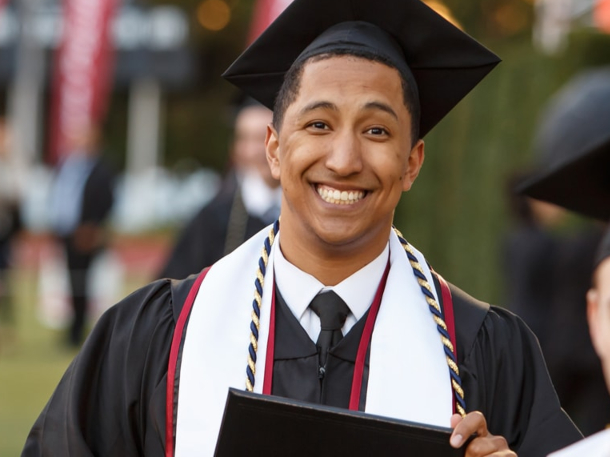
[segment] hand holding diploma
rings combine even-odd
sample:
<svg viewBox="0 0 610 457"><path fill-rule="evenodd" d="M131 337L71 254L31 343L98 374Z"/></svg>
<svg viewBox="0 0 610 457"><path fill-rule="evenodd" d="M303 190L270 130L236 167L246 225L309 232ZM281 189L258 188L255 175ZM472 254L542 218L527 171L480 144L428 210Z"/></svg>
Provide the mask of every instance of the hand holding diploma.
<svg viewBox="0 0 610 457"><path fill-rule="evenodd" d="M470 436L475 435L475 438L470 441L467 445L465 457L482 457L486 456L503 457L515 457L518 455L509 449L506 439L504 437L492 435L488 430L485 418L482 413L476 411L468 414L463 418L458 414L451 416L451 426L454 430L450 439L450 443L454 448L458 448L464 445Z"/></svg>

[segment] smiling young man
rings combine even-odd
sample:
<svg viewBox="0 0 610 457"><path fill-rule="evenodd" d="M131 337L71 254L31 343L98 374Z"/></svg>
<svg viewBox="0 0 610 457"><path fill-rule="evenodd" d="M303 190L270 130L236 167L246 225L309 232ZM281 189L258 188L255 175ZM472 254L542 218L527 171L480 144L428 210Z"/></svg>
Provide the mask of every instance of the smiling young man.
<svg viewBox="0 0 610 457"><path fill-rule="evenodd" d="M267 129L266 150L271 172L283 187L281 219L195 278L179 282L159 281L140 290L106 314L60 384L31 433L24 455L37 455L41 449L65 454L134 455L213 455L229 386L233 387L455 429L450 443L458 448L474 433L478 434L466 448L466 456L542 456L580 438L579 433L560 407L534 336L516 316L473 299L432 272L423 256L392 228L393 213L402 193L411 189L424 160L423 136L498 63L498 58L417 0L396 2L373 0L296 0L230 68L224 76L274 111L274 121Z"/></svg>
<svg viewBox="0 0 610 457"><path fill-rule="evenodd" d="M297 98L287 109L277 127L269 127L267 141L269 163L274 177L285 182L282 210L282 252L288 261L314 276L325 285L334 286L375 259L387 245L395 209L403 191L408 191L418 174L424 159L424 145L422 140L412 138L410 130L411 116L403 100L400 76L396 70L384 64L348 55L320 58L303 66Z"/></svg>

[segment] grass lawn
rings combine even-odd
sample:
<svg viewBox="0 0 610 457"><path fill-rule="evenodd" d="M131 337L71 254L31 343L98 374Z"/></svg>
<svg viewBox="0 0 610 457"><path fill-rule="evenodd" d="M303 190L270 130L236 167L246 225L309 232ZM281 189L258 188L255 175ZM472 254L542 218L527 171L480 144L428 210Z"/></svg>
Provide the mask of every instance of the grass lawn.
<svg viewBox="0 0 610 457"><path fill-rule="evenodd" d="M15 297L13 301L15 316L14 326L0 325L0 456L19 456L28 433L35 420L43 408L68 365L75 355L77 351L68 349L62 344L64 333L44 328L36 318L37 284L35 271L14 271L12 278L12 288Z"/></svg>

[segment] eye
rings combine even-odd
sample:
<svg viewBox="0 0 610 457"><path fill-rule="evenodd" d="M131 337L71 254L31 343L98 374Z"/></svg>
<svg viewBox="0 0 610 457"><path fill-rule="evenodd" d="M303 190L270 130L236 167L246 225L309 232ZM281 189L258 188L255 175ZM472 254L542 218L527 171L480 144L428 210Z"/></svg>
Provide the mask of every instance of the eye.
<svg viewBox="0 0 610 457"><path fill-rule="evenodd" d="M379 127L372 127L365 131L367 132L364 132L375 136L388 135L389 133L385 128Z"/></svg>
<svg viewBox="0 0 610 457"><path fill-rule="evenodd" d="M327 124L321 121L316 121L309 124L308 127L312 128L316 130L326 130L329 128Z"/></svg>

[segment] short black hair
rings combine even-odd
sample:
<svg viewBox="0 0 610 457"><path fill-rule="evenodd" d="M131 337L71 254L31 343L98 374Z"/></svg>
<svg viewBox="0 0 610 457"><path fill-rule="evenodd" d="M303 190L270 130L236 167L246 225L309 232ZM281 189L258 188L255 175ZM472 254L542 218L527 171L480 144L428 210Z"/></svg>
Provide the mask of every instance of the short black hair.
<svg viewBox="0 0 610 457"><path fill-rule="evenodd" d="M380 55L370 52L361 50L357 51L352 49L335 49L335 50L312 56L304 60L295 62L290 68L286 74L282 85L275 100L273 114L273 126L279 131L281 127L285 113L288 108L297 98L300 88L300 84L304 68L307 63L320 61L339 56L351 56L381 63L389 67L397 70L400 76L403 95L403 101L411 116L411 128L412 140L413 146L419 139L419 130L421 109L418 96L415 89L408 84L407 79L389 60Z"/></svg>

